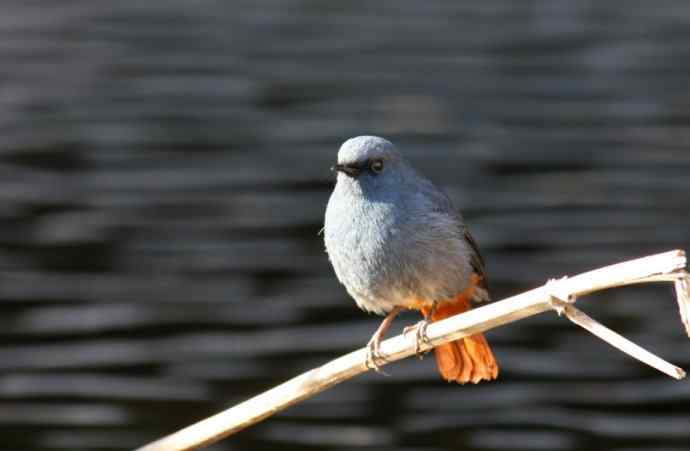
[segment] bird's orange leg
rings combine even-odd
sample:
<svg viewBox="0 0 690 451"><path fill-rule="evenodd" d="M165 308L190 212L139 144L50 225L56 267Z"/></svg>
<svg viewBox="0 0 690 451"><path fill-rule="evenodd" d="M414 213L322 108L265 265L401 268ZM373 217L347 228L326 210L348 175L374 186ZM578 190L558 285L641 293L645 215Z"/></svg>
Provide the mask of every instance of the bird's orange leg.
<svg viewBox="0 0 690 451"><path fill-rule="evenodd" d="M380 343L396 317L404 309L398 305L386 316L370 339L367 345L367 349L366 366L382 374L386 374L379 367L388 362L380 355Z"/></svg>

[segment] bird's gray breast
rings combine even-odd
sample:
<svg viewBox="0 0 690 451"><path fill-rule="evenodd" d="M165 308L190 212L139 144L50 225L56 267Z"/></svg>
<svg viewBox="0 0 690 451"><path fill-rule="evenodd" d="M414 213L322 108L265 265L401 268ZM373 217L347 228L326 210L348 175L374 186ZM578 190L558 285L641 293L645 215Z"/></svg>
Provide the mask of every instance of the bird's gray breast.
<svg viewBox="0 0 690 451"><path fill-rule="evenodd" d="M326 212L324 233L326 248L337 277L362 309L380 314L389 311L396 306L408 306L417 300L438 301L452 298L466 286L469 275L466 245L460 237L458 219L444 212L437 211L425 204L425 200L417 197L404 198L397 194L376 198L353 195L336 187L329 201Z"/></svg>

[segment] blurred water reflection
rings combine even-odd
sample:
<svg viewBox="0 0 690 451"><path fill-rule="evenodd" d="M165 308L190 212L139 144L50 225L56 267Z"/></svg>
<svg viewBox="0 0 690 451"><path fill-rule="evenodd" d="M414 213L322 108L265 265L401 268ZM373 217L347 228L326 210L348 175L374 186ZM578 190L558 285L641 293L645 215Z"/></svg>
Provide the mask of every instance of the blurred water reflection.
<svg viewBox="0 0 690 451"><path fill-rule="evenodd" d="M467 218L487 260L497 299L554 277L648 253L689 246L690 130L690 4L683 2L452 1L325 4L293 1L91 2L80 0L56 3L9 0L0 16L0 305L0 446L9 450L127 450L238 401L365 342L378 320L359 311L334 279L318 233L333 179L329 169L341 140L357 134L376 133L392 139L424 173L446 187ZM686 449L690 393L687 383L669 381L551 315L544 315L489 333L503 370L500 382L472 387L449 386L438 379L431 359L393 364L390 379L368 374L294 408L211 449L580 450ZM612 327L680 365L690 366L690 353L668 287L638 287L596 295L582 307ZM418 320L406 313L398 326Z"/></svg>

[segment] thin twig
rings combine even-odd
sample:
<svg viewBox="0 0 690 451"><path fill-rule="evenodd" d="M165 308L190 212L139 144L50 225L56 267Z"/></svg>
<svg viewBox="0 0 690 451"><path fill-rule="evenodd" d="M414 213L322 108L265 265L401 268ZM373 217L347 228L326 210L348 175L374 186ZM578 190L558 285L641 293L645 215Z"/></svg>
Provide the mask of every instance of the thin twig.
<svg viewBox="0 0 690 451"><path fill-rule="evenodd" d="M685 327L687 335L690 336L690 278L686 273L685 276L675 280L675 287L681 320Z"/></svg>
<svg viewBox="0 0 690 451"><path fill-rule="evenodd" d="M444 343L481 332L546 311L567 309L579 297L600 290L632 284L663 281L675 283L682 324L690 335L690 300L688 275L685 271L686 260L684 251L676 250L605 267L572 277L550 282L543 286L529 291L432 324L427 329L428 340L421 344L422 352ZM368 370L366 363L366 348L362 348L309 371L244 402L143 447L138 451L181 451L195 449L214 443L322 391ZM659 369L658 363L673 366L609 330L595 327L585 321L586 328L601 338L639 359ZM380 354L389 363L416 354L416 340L414 336L398 335L381 343ZM583 318L573 313L580 310L571 310L570 320ZM671 376L681 378L681 373L677 372Z"/></svg>
<svg viewBox="0 0 690 451"><path fill-rule="evenodd" d="M658 370L678 380L683 379L686 375L684 370L662 359L622 336L603 325L572 305L568 304L562 304L564 315L573 322L625 353Z"/></svg>

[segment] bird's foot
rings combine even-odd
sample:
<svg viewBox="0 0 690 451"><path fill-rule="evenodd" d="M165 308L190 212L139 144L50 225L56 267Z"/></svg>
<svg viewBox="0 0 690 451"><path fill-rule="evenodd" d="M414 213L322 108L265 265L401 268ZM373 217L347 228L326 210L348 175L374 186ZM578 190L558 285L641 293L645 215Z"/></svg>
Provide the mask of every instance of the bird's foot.
<svg viewBox="0 0 690 451"><path fill-rule="evenodd" d="M431 321L427 319L423 319L414 325L405 327L403 331L404 336L414 331L416 340L415 343L415 353L418 359L423 359L424 354L429 351L422 351L422 345L430 345L431 343L426 333L426 330Z"/></svg>
<svg viewBox="0 0 690 451"><path fill-rule="evenodd" d="M367 345L366 366L383 375L389 375L379 368L389 362L380 354L380 344L386 332L395 318L404 308L397 306L390 311L386 317L381 323L376 331L372 336Z"/></svg>
<svg viewBox="0 0 690 451"><path fill-rule="evenodd" d="M367 344L366 365L368 368L372 369L378 373L387 376L389 375L381 369L381 365L382 366L389 362L380 354L380 348L381 336L376 332L371 338Z"/></svg>

